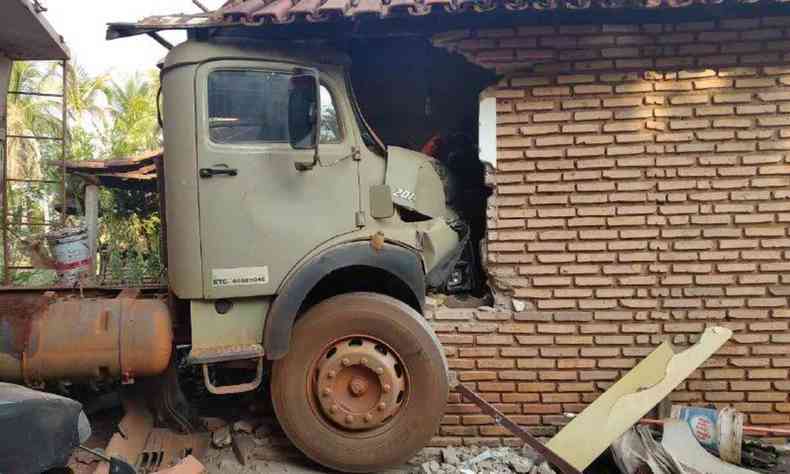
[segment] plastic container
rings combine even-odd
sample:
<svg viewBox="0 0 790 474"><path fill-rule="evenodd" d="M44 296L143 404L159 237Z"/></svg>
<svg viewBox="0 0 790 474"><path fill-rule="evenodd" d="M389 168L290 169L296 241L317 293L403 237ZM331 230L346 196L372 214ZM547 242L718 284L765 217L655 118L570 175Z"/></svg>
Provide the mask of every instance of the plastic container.
<svg viewBox="0 0 790 474"><path fill-rule="evenodd" d="M88 273L91 265L90 247L88 243L87 230L83 227L67 228L45 234L55 261L55 268L61 284L73 285L80 281L81 276Z"/></svg>
<svg viewBox="0 0 790 474"><path fill-rule="evenodd" d="M692 432L701 445L709 451L717 455L725 461L735 464L740 464L743 438L743 428L744 416L733 408L727 407L717 411L713 409L681 406L672 406L671 417L685 421L690 427Z"/></svg>

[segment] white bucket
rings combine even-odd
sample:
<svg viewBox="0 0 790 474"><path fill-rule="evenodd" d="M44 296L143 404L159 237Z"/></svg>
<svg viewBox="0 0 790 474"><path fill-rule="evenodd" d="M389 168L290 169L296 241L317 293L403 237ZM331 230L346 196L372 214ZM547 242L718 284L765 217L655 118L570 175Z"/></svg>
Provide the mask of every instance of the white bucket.
<svg viewBox="0 0 790 474"><path fill-rule="evenodd" d="M716 454L725 461L735 464L740 464L742 451L744 415L731 407L726 407L719 410L696 407L690 407L674 405L671 412L671 417L688 423L695 437L703 447Z"/></svg>
<svg viewBox="0 0 790 474"><path fill-rule="evenodd" d="M79 228L67 228L45 234L55 260L57 274L62 284L75 285L80 279L81 275L88 273L90 268L91 262L90 247L88 243L87 232L83 226Z"/></svg>

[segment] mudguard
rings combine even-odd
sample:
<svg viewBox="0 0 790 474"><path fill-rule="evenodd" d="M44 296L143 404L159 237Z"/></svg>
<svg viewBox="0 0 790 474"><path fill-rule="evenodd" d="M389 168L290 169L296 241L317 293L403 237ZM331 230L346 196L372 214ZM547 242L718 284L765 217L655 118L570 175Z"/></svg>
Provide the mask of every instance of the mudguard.
<svg viewBox="0 0 790 474"><path fill-rule="evenodd" d="M268 359L278 359L283 357L289 349L292 328L301 305L309 293L321 279L332 272L343 268L357 266L372 267L388 272L405 283L411 291L422 309L425 297L425 277L420 257L414 252L399 246L386 243L379 249L374 248L370 241L359 241L339 245L329 249L303 263L297 271L289 276L281 287L266 318L264 334L264 351Z"/></svg>

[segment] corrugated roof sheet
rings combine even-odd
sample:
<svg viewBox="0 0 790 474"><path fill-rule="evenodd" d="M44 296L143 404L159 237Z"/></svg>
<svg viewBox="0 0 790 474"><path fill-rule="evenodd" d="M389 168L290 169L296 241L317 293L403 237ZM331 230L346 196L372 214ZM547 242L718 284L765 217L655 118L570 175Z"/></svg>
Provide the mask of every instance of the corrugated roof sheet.
<svg viewBox="0 0 790 474"><path fill-rule="evenodd" d="M102 186L128 189L132 188L143 189L155 189L157 177L156 161L164 158L162 149L144 153L134 157L109 160L93 160L71 161L56 161L52 163L61 166L65 164L66 172L94 180Z"/></svg>
<svg viewBox="0 0 790 474"><path fill-rule="evenodd" d="M177 29L241 25L265 25L327 22L368 17L383 19L396 17L423 16L434 14L477 14L496 11L509 12L530 10L535 11L600 9L635 9L652 10L666 8L679 8L697 5L709 6L723 4L771 4L790 3L790 0L230 0L221 8L212 12L190 15L176 15L148 17L135 24L110 24L108 38L144 33L146 28L152 31L162 29Z"/></svg>

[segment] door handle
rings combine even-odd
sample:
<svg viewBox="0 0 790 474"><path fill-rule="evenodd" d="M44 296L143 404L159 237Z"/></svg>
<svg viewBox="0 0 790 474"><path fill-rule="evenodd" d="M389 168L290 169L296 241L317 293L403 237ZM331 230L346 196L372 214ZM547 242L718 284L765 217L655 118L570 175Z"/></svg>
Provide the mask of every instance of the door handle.
<svg viewBox="0 0 790 474"><path fill-rule="evenodd" d="M236 168L201 168L199 171L199 176L202 178L211 178L216 175L237 176L238 172Z"/></svg>

